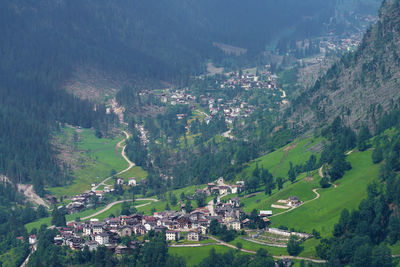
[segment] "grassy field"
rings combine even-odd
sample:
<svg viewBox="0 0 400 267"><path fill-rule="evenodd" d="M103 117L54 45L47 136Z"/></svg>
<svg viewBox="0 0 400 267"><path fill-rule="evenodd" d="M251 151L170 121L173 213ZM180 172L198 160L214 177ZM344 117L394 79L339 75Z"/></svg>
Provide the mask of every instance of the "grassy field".
<svg viewBox="0 0 400 267"><path fill-rule="evenodd" d="M297 140L289 144L284 147L257 159L253 160L250 165L237 177L250 176L252 172L258 163L259 168L263 167L273 173L275 177L286 177L290 166L290 161L294 165L298 164L302 164L307 161L312 154L316 154L318 159L318 153L312 152L313 148L317 145L322 142L323 138L306 138L301 140Z"/></svg>
<svg viewBox="0 0 400 267"><path fill-rule="evenodd" d="M211 246L195 247L172 247L168 248L168 252L173 255L177 255L182 257L185 259L188 266L193 266L200 263L204 258L208 257L211 249L214 248L217 253L225 253L233 249L230 248L225 246L217 245L209 245Z"/></svg>
<svg viewBox="0 0 400 267"><path fill-rule="evenodd" d="M83 192L90 189L92 183L97 183L109 176L112 169L116 170L118 172L128 167L128 165L121 155L121 148L117 148L116 146L119 141L123 140L123 136L119 136L113 139L102 138L100 139L94 135L94 130L90 129L76 129L65 127L57 137L58 140L66 142L70 142L70 146L75 146L75 150L72 155L80 165L73 172L74 179L70 185L60 187L46 188L52 193L57 196L72 196ZM139 167L135 167L126 173L119 175L122 177L127 179L130 177L145 178L148 174ZM75 133L78 140L75 144L72 137Z"/></svg>
<svg viewBox="0 0 400 267"><path fill-rule="evenodd" d="M285 183L283 189L280 191L274 190L272 195L268 196L263 192L254 196L250 198L241 198L241 203L244 203L244 212L250 212L254 209L261 210L272 210L273 214L278 213L283 211L283 209L270 208L272 204L277 204L276 202L281 199L286 199L290 196L297 196L302 201L306 201L312 199L316 196L312 191L315 187L316 188L320 187L319 182L320 178L316 172L314 172L314 175L306 178L306 174L299 175L295 183L291 183L289 182Z"/></svg>
<svg viewBox="0 0 400 267"><path fill-rule="evenodd" d="M292 211L282 215L271 218L273 226L277 226L284 225L290 228L294 228L301 231L310 232L314 229L318 230L323 236L330 236L334 225L338 220L343 209L346 208L350 210L356 209L361 201L367 197L366 189L368 184L372 182L378 175L379 165L374 165L371 160L371 151L354 152L347 157L352 166L352 170L346 172L343 178L337 181L339 187L335 188L321 189L318 191L322 196L318 199L306 204Z"/></svg>
<svg viewBox="0 0 400 267"><path fill-rule="evenodd" d="M232 241L228 243L235 246L236 246L237 243L241 243L242 244L242 248L245 249L249 250L256 251L261 248L265 249L270 253L268 254L279 256L284 255L288 255L286 248L276 247L268 246L260 244L259 244L249 241L243 239L239 237L236 238Z"/></svg>

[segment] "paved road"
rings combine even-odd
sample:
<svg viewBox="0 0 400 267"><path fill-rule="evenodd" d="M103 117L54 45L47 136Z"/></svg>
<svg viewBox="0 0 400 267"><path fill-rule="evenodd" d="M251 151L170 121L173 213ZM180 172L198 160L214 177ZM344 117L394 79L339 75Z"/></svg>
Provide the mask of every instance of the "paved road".
<svg viewBox="0 0 400 267"><path fill-rule="evenodd" d="M129 202L133 200L131 199L127 199L129 200L122 200L113 202L109 204L103 209L88 216L81 218L82 221L86 220L101 214L106 211L113 207L113 206L124 202ZM159 199L149 198L139 198L135 200L142 201L150 201L157 202L158 200ZM138 208L149 205L152 203L150 202L147 203L139 205L136 205L135 208ZM72 222L74 221L70 221L67 223Z"/></svg>
<svg viewBox="0 0 400 267"><path fill-rule="evenodd" d="M120 141L117 145L117 147L121 148L121 147L123 148L121 154L122 156L127 162L129 166L125 169L117 173L116 175L119 175L128 171L133 167L135 166L135 163L131 162L127 156L126 155L125 148L126 150L126 145L122 147L122 143L126 141L126 140L130 138L130 134L125 131L122 132L126 135L126 138ZM98 187L103 186L101 185L106 185L105 183L109 180L113 178L113 176L111 176L104 179L104 180L97 185L93 187L92 186L92 191L96 191Z"/></svg>

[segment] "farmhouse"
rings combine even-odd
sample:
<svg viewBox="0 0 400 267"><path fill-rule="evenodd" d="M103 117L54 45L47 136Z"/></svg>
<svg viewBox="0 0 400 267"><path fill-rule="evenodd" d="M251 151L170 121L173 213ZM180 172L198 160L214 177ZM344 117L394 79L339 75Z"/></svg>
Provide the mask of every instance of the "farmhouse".
<svg viewBox="0 0 400 267"><path fill-rule="evenodd" d="M300 205L301 203L301 202L297 196L290 196L287 200L287 204L292 207L296 207Z"/></svg>

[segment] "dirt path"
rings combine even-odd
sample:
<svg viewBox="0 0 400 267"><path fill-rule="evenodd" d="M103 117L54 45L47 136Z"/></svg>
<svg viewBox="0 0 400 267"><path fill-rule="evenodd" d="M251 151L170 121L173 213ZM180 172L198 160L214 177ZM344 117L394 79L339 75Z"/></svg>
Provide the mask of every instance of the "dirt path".
<svg viewBox="0 0 400 267"><path fill-rule="evenodd" d="M284 211L280 213L275 214L269 217L273 217L287 213L297 208L306 204L319 198L320 196L320 194L316 191L320 188L317 188L312 190L316 195L316 197L310 200L306 201L295 207L292 207L291 209Z"/></svg>
<svg viewBox="0 0 400 267"><path fill-rule="evenodd" d="M25 260L20 266L21 267L25 267L28 263L31 255L35 252L37 248L37 244L34 244L31 249L30 253L29 254Z"/></svg>
<svg viewBox="0 0 400 267"><path fill-rule="evenodd" d="M127 199L129 200L122 200L113 202L109 204L104 208L103 209L88 216L81 218L82 221L87 220L91 218L101 214L112 208L113 206L124 202L129 202L133 200L131 199ZM147 201L158 202L158 199L148 198L139 198L135 200L142 201ZM151 202L149 202L144 204L138 205L136 205L135 208L138 208L146 206L151 204ZM72 222L74 221L70 221L68 222Z"/></svg>
<svg viewBox="0 0 400 267"><path fill-rule="evenodd" d="M286 159L289 151L295 148L299 144L297 143L296 143L293 145L285 148L284 151L285 152L284 155L279 164L274 170L272 174L274 177L278 169L282 166Z"/></svg>
<svg viewBox="0 0 400 267"><path fill-rule="evenodd" d="M126 150L126 145L125 145L122 147L122 143L129 139L130 137L130 135L125 131L122 132L126 135L126 138L120 141L117 145L118 148L122 148L121 147L123 148L121 154L122 156L127 162L129 166L125 169L117 173L116 175L119 175L128 171L133 167L135 166L135 164L129 160L129 159L126 155L125 148ZM105 186L107 181L113 178L113 176L111 176L104 179L104 180L97 185L93 187L92 186L92 191L96 191L98 188L99 187L103 185Z"/></svg>
<svg viewBox="0 0 400 267"><path fill-rule="evenodd" d="M48 204L39 196L35 193L33 189L33 185L23 184L17 184L18 191L22 191L23 193L29 201L33 202L39 205L42 205L48 208L48 209L50 208Z"/></svg>
<svg viewBox="0 0 400 267"><path fill-rule="evenodd" d="M318 171L319 173L319 175L322 179L324 177L323 172L323 166L321 166ZM337 188L337 185L333 183L329 182L329 184L333 186L335 188Z"/></svg>

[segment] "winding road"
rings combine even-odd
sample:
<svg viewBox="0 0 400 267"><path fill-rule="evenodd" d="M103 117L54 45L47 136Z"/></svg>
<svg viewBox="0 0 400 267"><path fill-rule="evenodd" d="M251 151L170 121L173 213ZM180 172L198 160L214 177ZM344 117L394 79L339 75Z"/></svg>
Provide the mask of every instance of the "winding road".
<svg viewBox="0 0 400 267"><path fill-rule="evenodd" d="M114 206L121 203L125 202L129 202L134 201L131 199L127 199L129 200L121 200L113 202L109 204L104 208L103 209L88 216L81 218L82 221L87 220L91 218L99 215L105 212L110 209ZM138 198L134 200L137 201L148 201L157 202L160 200L153 198ZM151 204L151 202L148 202L148 203L137 205L136 204L135 208L138 208L146 206ZM70 221L67 223L72 222L74 221Z"/></svg>
<svg viewBox="0 0 400 267"><path fill-rule="evenodd" d="M126 135L126 138L120 141L117 145L118 149L122 147L122 150L121 154L122 156L127 162L129 166L125 169L117 173L116 175L119 175L128 171L133 167L135 166L135 163L131 162L127 156L126 155L125 148L126 150L126 145L122 146L122 143L129 139L130 137L129 133L125 131L122 132ZM104 179L104 180L97 185L93 187L92 186L92 191L96 191L98 188L99 187L103 185L103 186L107 185L105 183L109 180L113 178L113 176L111 176Z"/></svg>

